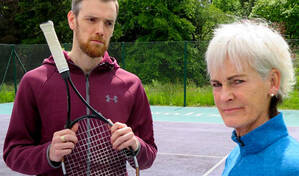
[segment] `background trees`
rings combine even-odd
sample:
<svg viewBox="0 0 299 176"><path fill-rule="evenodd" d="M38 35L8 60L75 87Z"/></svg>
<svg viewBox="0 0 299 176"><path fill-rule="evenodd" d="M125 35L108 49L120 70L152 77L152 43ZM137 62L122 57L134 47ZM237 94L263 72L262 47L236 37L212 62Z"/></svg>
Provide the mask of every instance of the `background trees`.
<svg viewBox="0 0 299 176"><path fill-rule="evenodd" d="M116 36L115 40L126 41L171 41L192 40L192 35L195 29L193 25L190 20L194 11L194 0L180 0L182 1L164 0L121 0L120 3L120 12L118 22L119 26L115 28L121 30L121 32L116 31L118 35Z"/></svg>
<svg viewBox="0 0 299 176"><path fill-rule="evenodd" d="M39 26L40 23L50 20L54 21L57 34L61 42L71 42L71 38L72 34L68 27L66 17L71 5L71 0L19 0L18 4L19 10L15 17L15 21L17 22L17 26L20 30L20 42L28 44L39 43L45 43L45 41Z"/></svg>
<svg viewBox="0 0 299 176"><path fill-rule="evenodd" d="M287 38L299 38L299 32L298 28L299 22L299 6L297 0L213 0L212 3L208 0L119 0L120 7L120 11L114 34L112 41L124 41L128 42L143 41L181 41L186 40L190 41L203 40L208 40L211 36L213 28L220 23L228 23L235 19L247 17L256 17L263 18L273 23L279 24L285 28L285 33ZM39 28L39 24L50 19L54 21L58 36L61 42L67 43L72 41L72 33L69 29L66 18L67 13L70 9L71 0L2 0L0 3L0 43L45 43Z"/></svg>
<svg viewBox="0 0 299 176"><path fill-rule="evenodd" d="M262 17L273 23L277 23L281 28L281 32L286 35L286 38L294 39L298 39L299 37L299 4L298 0L271 0L267 1L261 0L257 0L257 1L254 6L250 15L252 17Z"/></svg>
<svg viewBox="0 0 299 176"><path fill-rule="evenodd" d="M17 27L16 29L16 24L14 20L15 20L15 16L18 12L18 4L16 0L3 0L1 1L0 2L0 43L17 43L19 42L18 37L19 39L19 35L20 29L19 31Z"/></svg>

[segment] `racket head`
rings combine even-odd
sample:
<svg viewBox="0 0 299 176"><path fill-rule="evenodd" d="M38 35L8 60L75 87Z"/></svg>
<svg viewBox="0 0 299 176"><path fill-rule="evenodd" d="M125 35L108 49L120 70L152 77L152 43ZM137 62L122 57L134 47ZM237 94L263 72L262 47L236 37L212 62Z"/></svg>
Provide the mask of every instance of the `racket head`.
<svg viewBox="0 0 299 176"><path fill-rule="evenodd" d="M64 159L67 174L70 176L75 175L81 175L114 176L118 176L127 175L126 163L127 159L125 152L121 151L114 150L110 141L111 133L108 124L97 118L93 116L89 117L81 118L75 122L79 124L78 132L77 130L76 134L78 139L78 142L73 150L71 154L65 156Z"/></svg>

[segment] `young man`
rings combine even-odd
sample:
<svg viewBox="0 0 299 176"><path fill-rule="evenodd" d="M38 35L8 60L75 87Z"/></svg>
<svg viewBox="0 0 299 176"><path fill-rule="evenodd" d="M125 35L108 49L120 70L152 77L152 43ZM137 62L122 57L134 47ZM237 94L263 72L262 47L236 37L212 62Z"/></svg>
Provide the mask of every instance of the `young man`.
<svg viewBox="0 0 299 176"><path fill-rule="evenodd" d="M108 55L107 50L113 32L118 10L118 0L72 0L72 9L68 14L68 21L73 34L73 47L69 53L64 53L69 66L72 80L83 97L97 110L114 123L111 129L111 142L114 149L119 150L130 148L136 151L140 169L150 168L156 156L157 148L154 141L152 119L149 104L141 82L138 77L120 68L114 59ZM42 66L26 73L21 82L16 98L4 146L4 160L11 169L21 173L33 175L62 175L61 162L64 156L70 154L76 145L78 139L76 135L77 126L73 129L64 129L67 111L65 85L55 66L54 59L50 57L44 60ZM71 120L90 113L77 96L71 91L72 103L72 107Z"/></svg>

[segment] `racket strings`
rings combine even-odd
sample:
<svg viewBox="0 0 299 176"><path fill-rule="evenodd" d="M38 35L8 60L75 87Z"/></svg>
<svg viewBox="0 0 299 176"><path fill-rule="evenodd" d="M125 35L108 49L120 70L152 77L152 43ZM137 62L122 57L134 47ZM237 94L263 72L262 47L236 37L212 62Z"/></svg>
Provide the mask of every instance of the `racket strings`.
<svg viewBox="0 0 299 176"><path fill-rule="evenodd" d="M92 175L103 176L118 176L127 175L126 164L126 156L124 152L114 150L110 141L111 134L107 124L99 120L93 119L84 119L79 121L79 128L77 132L78 142L75 147L71 154L65 156L66 169L69 176L74 175L87 175L94 176Z"/></svg>

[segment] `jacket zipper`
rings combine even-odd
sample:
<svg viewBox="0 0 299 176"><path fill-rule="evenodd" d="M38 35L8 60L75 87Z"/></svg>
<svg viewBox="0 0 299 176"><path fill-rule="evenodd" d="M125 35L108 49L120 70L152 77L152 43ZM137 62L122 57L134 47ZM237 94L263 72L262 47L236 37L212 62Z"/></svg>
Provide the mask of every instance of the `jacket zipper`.
<svg viewBox="0 0 299 176"><path fill-rule="evenodd" d="M240 138L242 137L238 136L237 135L237 140L240 144L241 146L245 146L245 145L241 139Z"/></svg>
<svg viewBox="0 0 299 176"><path fill-rule="evenodd" d="M86 83L85 81L86 85L86 102L89 103L90 103L89 87L89 76L87 73L86 78ZM86 112L89 116L90 113L90 110L86 107Z"/></svg>
<svg viewBox="0 0 299 176"><path fill-rule="evenodd" d="M90 137L88 137L87 140L87 158L86 167L87 167L86 169L87 175L90 175L90 148L92 147L90 143L92 143L88 140L90 140ZM86 101L89 105L90 101L89 88L89 76L87 73L86 78L86 83L85 81L86 89ZM90 131L91 126L90 125L90 119L86 119L87 121L87 132L86 130L87 136L91 136ZM86 108L86 112L88 116L90 113L90 111L87 106Z"/></svg>

